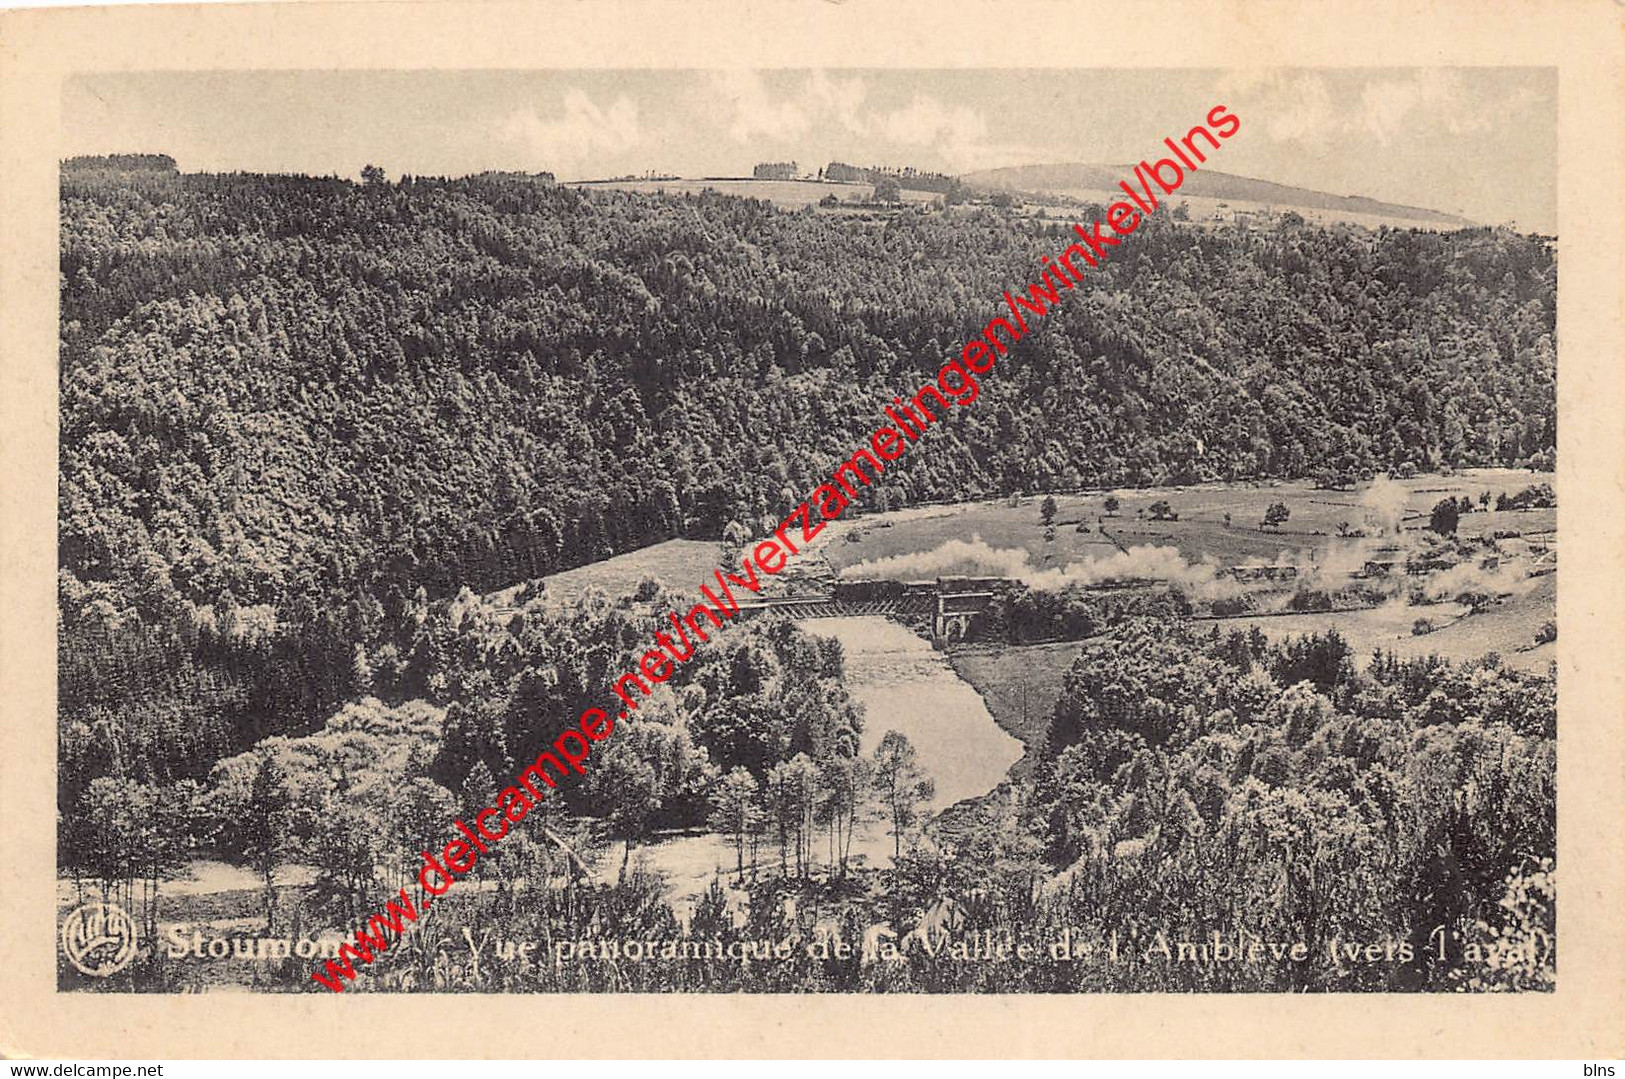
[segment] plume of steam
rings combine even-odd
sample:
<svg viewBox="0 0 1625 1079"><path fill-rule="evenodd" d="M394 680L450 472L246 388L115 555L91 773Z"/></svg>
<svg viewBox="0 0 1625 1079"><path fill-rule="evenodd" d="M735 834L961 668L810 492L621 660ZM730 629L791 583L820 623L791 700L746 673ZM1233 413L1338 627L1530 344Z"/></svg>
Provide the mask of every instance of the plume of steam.
<svg viewBox="0 0 1625 1079"><path fill-rule="evenodd" d="M1408 493L1404 487L1390 478L1387 474L1379 474L1362 496L1361 502L1366 511L1368 523L1388 535L1397 535L1401 529L1401 524L1407 504Z"/></svg>
<svg viewBox="0 0 1625 1079"><path fill-rule="evenodd" d="M876 578L906 580L950 575L993 576L1017 579L1037 589L1056 590L1072 585L1090 585L1125 579L1148 579L1175 584L1193 598L1211 599L1234 594L1240 590L1212 561L1189 562L1176 547L1139 545L1105 556L1072 562L1061 568L1042 569L1034 565L1024 548L994 548L973 534L970 540L950 539L932 550L870 560L850 566L840 573L843 578Z"/></svg>
<svg viewBox="0 0 1625 1079"><path fill-rule="evenodd" d="M1451 599L1466 593L1480 593L1493 596L1518 594L1533 586L1533 578L1528 578L1520 566L1504 565L1495 570L1487 570L1471 562L1463 562L1451 568L1429 576L1423 586L1423 594L1430 602Z"/></svg>

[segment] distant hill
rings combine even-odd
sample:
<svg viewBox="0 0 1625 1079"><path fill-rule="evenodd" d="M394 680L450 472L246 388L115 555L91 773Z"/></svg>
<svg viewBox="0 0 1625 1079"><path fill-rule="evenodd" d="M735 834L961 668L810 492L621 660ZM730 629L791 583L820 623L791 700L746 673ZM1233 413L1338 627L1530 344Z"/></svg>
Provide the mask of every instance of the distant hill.
<svg viewBox="0 0 1625 1079"><path fill-rule="evenodd" d="M162 154L110 154L106 155L86 155L73 157L63 160L60 165L61 169L68 172L81 172L100 171L177 173L177 163L171 156Z"/></svg>
<svg viewBox="0 0 1625 1079"><path fill-rule="evenodd" d="M1191 200L1193 216L1213 216L1226 210L1293 209L1311 216L1367 224L1383 222L1449 228L1467 227L1475 223L1463 217L1422 208L1388 203L1360 196L1341 196L1203 169L1187 177L1174 198ZM1074 163L1009 167L972 172L961 177L966 186L984 191L1007 191L1097 199L1113 193L1121 196L1119 181L1131 176L1135 166Z"/></svg>

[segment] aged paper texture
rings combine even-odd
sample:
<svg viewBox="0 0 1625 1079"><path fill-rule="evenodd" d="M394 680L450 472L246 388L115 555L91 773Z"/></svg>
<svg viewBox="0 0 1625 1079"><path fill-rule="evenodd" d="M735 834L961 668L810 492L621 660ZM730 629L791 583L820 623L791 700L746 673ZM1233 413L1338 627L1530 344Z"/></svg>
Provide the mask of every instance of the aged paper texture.
<svg viewBox="0 0 1625 1079"><path fill-rule="evenodd" d="M1082 3L285 4L16 12L0 16L0 362L4 369L0 769L1 1051L9 1057L1618 1057L1625 1052L1622 640L1622 8L1616 4L1087 4Z"/></svg>

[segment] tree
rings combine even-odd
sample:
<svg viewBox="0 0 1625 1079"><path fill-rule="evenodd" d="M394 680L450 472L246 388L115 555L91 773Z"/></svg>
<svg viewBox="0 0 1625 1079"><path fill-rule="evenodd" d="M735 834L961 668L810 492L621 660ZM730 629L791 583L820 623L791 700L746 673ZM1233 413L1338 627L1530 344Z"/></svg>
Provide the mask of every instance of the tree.
<svg viewBox="0 0 1625 1079"><path fill-rule="evenodd" d="M462 788L463 812L472 814L482 808L494 805L497 791L494 779L489 768L483 760L477 760L469 772Z"/></svg>
<svg viewBox="0 0 1625 1079"><path fill-rule="evenodd" d="M1451 498L1445 498L1436 503L1430 515L1429 529L1442 536L1456 534L1461 511L1458 502Z"/></svg>
<svg viewBox="0 0 1625 1079"><path fill-rule="evenodd" d="M744 873L744 849L747 838L755 831L759 818L756 802L759 792L759 785L747 768L735 767L716 784L711 795L712 812L709 821L712 828L732 837L736 847L736 871L741 880Z"/></svg>
<svg viewBox="0 0 1625 1079"><path fill-rule="evenodd" d="M381 185L385 182L385 171L380 167L369 163L361 169L361 177L364 184L370 187Z"/></svg>
<svg viewBox="0 0 1625 1079"><path fill-rule="evenodd" d="M873 754L874 768L873 784L891 818L894 841L894 858L900 858L903 834L917 820L920 804L935 796L934 782L918 764L915 749L904 734L888 729Z"/></svg>
<svg viewBox="0 0 1625 1079"><path fill-rule="evenodd" d="M339 775L315 815L304 849L317 867L316 883L310 894L312 907L341 909L343 925L352 922L366 910L385 838L395 840L395 879L410 879L409 849L415 855L423 846L412 846L398 835L381 837L376 805L357 799L350 784ZM401 815L389 821L398 829ZM437 822L443 828L445 816Z"/></svg>
<svg viewBox="0 0 1625 1079"><path fill-rule="evenodd" d="M1118 497L1114 495L1108 495L1103 502L1103 507L1107 516L1115 516L1120 508L1121 503Z"/></svg>
<svg viewBox="0 0 1625 1079"><path fill-rule="evenodd" d="M875 184L873 198L878 202L893 204L900 203L902 199L902 191L900 185L896 179L891 177L884 177Z"/></svg>
<svg viewBox="0 0 1625 1079"><path fill-rule="evenodd" d="M293 847L294 839L292 827L293 802L286 774L271 751L260 753L246 806L242 806L238 818L243 851L260 875L264 890L266 933L273 932L276 897L274 874L276 866Z"/></svg>
<svg viewBox="0 0 1625 1079"><path fill-rule="evenodd" d="M810 866L812 835L818 791L818 769L806 754L798 754L791 759L775 765L768 771L765 800L776 827L780 850L781 872L789 873L789 857L793 854L796 871L804 874Z"/></svg>
<svg viewBox="0 0 1625 1079"><path fill-rule="evenodd" d="M98 777L89 784L78 799L73 817L67 823L71 838L68 844L76 874L97 879L100 883L104 900L112 899L121 882L127 886L140 873L141 853L146 842L142 834L152 801L150 789L124 778Z"/></svg>
<svg viewBox="0 0 1625 1079"><path fill-rule="evenodd" d="M1277 501L1267 507L1261 527L1268 527L1277 529L1290 518L1290 510L1283 502Z"/></svg>
<svg viewBox="0 0 1625 1079"><path fill-rule="evenodd" d="M211 793L204 785L194 780L184 779L167 788L155 792L152 817L153 837L146 851L148 884L147 921L150 933L156 935L160 880L182 875L187 859L195 849L212 844L219 826Z"/></svg>
<svg viewBox="0 0 1625 1079"><path fill-rule="evenodd" d="M1170 503L1166 500L1157 500L1150 505L1149 512L1154 520L1163 521L1176 519L1172 512Z"/></svg>
<svg viewBox="0 0 1625 1079"><path fill-rule="evenodd" d="M635 842L647 834L652 820L661 803L655 770L634 752L609 753L598 771L598 787L611 794L607 818L610 834L624 842L623 857L619 873L624 882Z"/></svg>
<svg viewBox="0 0 1625 1079"><path fill-rule="evenodd" d="M484 761L480 759L472 767L463 785L461 792L464 815L471 821L482 808L495 806L498 792L491 771ZM488 871L488 860L483 858L475 864L474 872L477 879L484 880Z"/></svg>
<svg viewBox="0 0 1625 1079"><path fill-rule="evenodd" d="M1052 524L1058 511L1058 505L1053 496L1046 495L1041 505L1041 524L1048 525Z"/></svg>
<svg viewBox="0 0 1625 1079"><path fill-rule="evenodd" d="M824 762L821 777L824 797L822 807L825 820L829 828L831 851L831 863L843 878L846 872L856 822L870 788L871 774L869 762L860 757L837 755Z"/></svg>

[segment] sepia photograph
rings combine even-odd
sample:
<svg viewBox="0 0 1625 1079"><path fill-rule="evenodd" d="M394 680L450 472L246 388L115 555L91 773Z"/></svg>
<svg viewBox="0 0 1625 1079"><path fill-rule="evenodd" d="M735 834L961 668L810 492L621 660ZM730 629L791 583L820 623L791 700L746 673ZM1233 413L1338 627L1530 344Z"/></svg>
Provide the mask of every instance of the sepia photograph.
<svg viewBox="0 0 1625 1079"><path fill-rule="evenodd" d="M1564 78L1556 61L1296 62L1073 64L900 55L895 63L698 56L653 64L595 46L576 62L334 65L279 50L272 65L216 53L63 70L33 165L53 169L55 352L22 359L54 420L22 501L55 518L27 565L54 566L54 621L8 619L55 668L6 659L41 687L23 722L56 798L4 821L50 889L52 935L28 946L57 1000L300 998L301 1015L413 995L745 1001L1028 999L1064 1010L1121 995L1391 1002L1621 993L1594 981L1594 906L1619 879L1618 852L1581 860L1558 834L1617 826L1618 782L1576 807L1569 747L1618 726L1617 677L1577 678L1569 649L1617 640L1619 579L1586 572L1618 534L1619 462L1595 462L1618 373L1575 394L1568 303L1617 323L1585 371L1618 359L1618 289L1564 263L1589 211L1559 199ZM1593 210L1617 236L1618 191L1601 188Z"/></svg>
<svg viewBox="0 0 1625 1079"><path fill-rule="evenodd" d="M1556 292L1554 71L1431 69L1093 72L1094 103L1061 120L1042 107L1055 72L136 73L66 85L61 197L58 868L62 908L130 922L61 955L62 988L93 990L672 992L1548 991L1555 971ZM560 739L595 704L599 729Z"/></svg>

